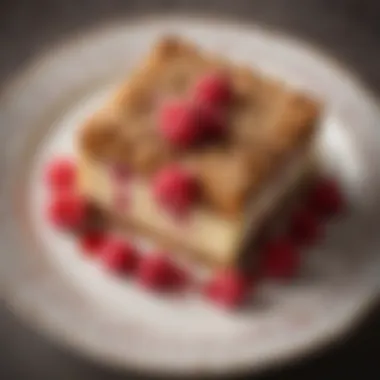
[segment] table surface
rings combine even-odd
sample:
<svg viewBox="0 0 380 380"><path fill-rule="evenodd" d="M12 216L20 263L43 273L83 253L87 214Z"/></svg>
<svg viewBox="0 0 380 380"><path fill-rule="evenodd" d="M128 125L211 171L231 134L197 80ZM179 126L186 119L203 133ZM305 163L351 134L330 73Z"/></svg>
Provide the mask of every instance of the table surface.
<svg viewBox="0 0 380 380"><path fill-rule="evenodd" d="M94 23L99 23L113 18L142 13L194 12L238 18L267 25L304 38L339 59L368 85L376 94L380 94L380 2L373 0L204 0L140 0L136 1L120 0L1 0L0 8L0 84L23 67L34 55L51 44ZM2 303L0 307L0 379L14 379L96 380L139 379L144 377L131 374L120 373L97 365L64 350L22 325ZM282 369L260 375L258 379L306 379L310 380L352 378L380 379L380 361L377 356L380 349L380 307L377 307L358 330L329 350Z"/></svg>

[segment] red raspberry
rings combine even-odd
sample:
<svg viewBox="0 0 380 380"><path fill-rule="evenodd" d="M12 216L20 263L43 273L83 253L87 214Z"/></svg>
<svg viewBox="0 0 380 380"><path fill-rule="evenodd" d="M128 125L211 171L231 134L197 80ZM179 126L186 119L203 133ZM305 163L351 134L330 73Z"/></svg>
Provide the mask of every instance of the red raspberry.
<svg viewBox="0 0 380 380"><path fill-rule="evenodd" d="M339 213L343 211L344 205L344 201L341 193L336 183L330 180L324 180L317 184L311 193L310 200L311 206L319 213L324 216L331 216Z"/></svg>
<svg viewBox="0 0 380 380"><path fill-rule="evenodd" d="M205 104L198 105L200 123L203 135L203 139L206 140L221 137L225 134L226 130L226 124L223 118L223 113L219 110L209 105Z"/></svg>
<svg viewBox="0 0 380 380"><path fill-rule="evenodd" d="M196 185L194 180L190 174L176 165L171 165L165 168L164 168L158 172L153 181L153 189L155 197L160 204L174 214L180 216L187 212L194 201L196 197Z"/></svg>
<svg viewBox="0 0 380 380"><path fill-rule="evenodd" d="M164 104L160 112L159 128L162 134L167 141L175 146L186 148L199 141L202 136L199 113L197 108L188 103L181 101L176 101Z"/></svg>
<svg viewBox="0 0 380 380"><path fill-rule="evenodd" d="M49 186L54 189L62 189L66 190L71 189L74 187L76 180L76 167L73 161L67 158L57 158L50 163L47 167L46 172L46 180Z"/></svg>
<svg viewBox="0 0 380 380"><path fill-rule="evenodd" d="M96 255L100 253L106 241L106 237L103 231L99 230L91 230L89 231L85 231L83 235L79 238L80 245L83 251L87 254L93 256L91 255Z"/></svg>
<svg viewBox="0 0 380 380"><path fill-rule="evenodd" d="M218 107L227 105L231 98L232 94L232 89L231 84L228 77L220 73L213 73L205 76L201 78L198 82L195 87L195 99L200 103Z"/></svg>
<svg viewBox="0 0 380 380"><path fill-rule="evenodd" d="M184 285L187 279L184 271L176 266L173 262L168 259L166 254L162 254L158 253L145 256L141 261L138 271L138 276L141 284L145 287L154 290L166 290L171 289L176 286L180 286Z"/></svg>
<svg viewBox="0 0 380 380"><path fill-rule="evenodd" d="M78 194L69 192L64 192L55 195L48 207L48 212L49 220L58 227L62 228L75 229L83 227L88 220L88 218L90 211L90 205L84 197Z"/></svg>
<svg viewBox="0 0 380 380"><path fill-rule="evenodd" d="M284 238L278 238L267 244L268 245L264 248L263 257L264 262L263 275L272 278L289 278L294 276L299 267L299 261L300 257L298 251L290 239Z"/></svg>
<svg viewBox="0 0 380 380"><path fill-rule="evenodd" d="M311 244L315 243L317 239L321 237L322 231L321 224L316 215L312 211L305 208L306 209L301 209L294 213L291 219L290 231L292 235L296 242L303 244Z"/></svg>
<svg viewBox="0 0 380 380"><path fill-rule="evenodd" d="M127 242L123 240L113 237L104 243L101 254L101 259L106 268L111 271L121 274L130 273L134 271L137 267L139 258L138 253L134 246Z"/></svg>
<svg viewBox="0 0 380 380"><path fill-rule="evenodd" d="M217 274L206 287L206 295L212 300L218 304L224 307L230 308L234 308L242 304L246 298L249 287L249 281L242 274L237 271L233 270L224 270Z"/></svg>

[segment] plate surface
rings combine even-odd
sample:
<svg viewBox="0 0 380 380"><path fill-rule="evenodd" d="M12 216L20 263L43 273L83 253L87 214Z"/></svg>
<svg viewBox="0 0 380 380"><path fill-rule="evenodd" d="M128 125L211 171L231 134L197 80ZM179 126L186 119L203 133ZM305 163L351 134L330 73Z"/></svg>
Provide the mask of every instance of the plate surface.
<svg viewBox="0 0 380 380"><path fill-rule="evenodd" d="M0 148L6 155L2 169L0 234L3 247L0 257L0 274L7 298L26 318L61 340L99 360L152 372L201 373L213 374L239 370L259 368L300 356L349 328L354 320L363 313L379 291L380 258L378 253L380 238L375 235L380 216L380 177L375 163L380 159L378 128L379 115L375 103L346 72L308 47L279 35L256 29L192 19L151 19L125 25L114 25L80 37L59 47L40 59L8 88L0 103L0 121L8 129L0 142ZM73 241L51 230L44 220L42 174L44 164L54 154L73 151L73 137L78 124L99 105L110 90L139 60L156 38L163 33L175 33L191 38L205 48L257 67L269 74L278 76L324 100L326 105L322 132L319 145L322 166L338 178L350 202L350 214L337 224L328 227L326 238L316 249L305 253L301 277L290 284L265 283L259 288L256 301L244 312L232 315L214 309L194 296L183 299L158 299L140 291L131 284L118 282L101 272L97 266L81 257Z"/></svg>

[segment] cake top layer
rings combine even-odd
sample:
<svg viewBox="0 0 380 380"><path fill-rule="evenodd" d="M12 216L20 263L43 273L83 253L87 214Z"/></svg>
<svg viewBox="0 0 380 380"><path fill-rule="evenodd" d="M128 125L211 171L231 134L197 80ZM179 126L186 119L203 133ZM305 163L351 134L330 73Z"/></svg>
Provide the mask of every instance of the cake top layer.
<svg viewBox="0 0 380 380"><path fill-rule="evenodd" d="M314 133L319 110L318 105L306 96L291 90L282 83L262 76L246 67L235 65L201 51L190 43L171 37L161 39L149 55L104 107L89 119L82 129L79 142L81 150L97 159L113 164L124 164L140 175L150 176L173 161L191 170L199 185L201 199L204 205L224 214L236 215L242 213L246 202L291 155L309 142ZM199 138L204 114L207 118L208 133ZM219 107L208 107L210 98L221 102ZM180 118L181 130L176 129ZM223 83L229 83L226 89Z"/></svg>

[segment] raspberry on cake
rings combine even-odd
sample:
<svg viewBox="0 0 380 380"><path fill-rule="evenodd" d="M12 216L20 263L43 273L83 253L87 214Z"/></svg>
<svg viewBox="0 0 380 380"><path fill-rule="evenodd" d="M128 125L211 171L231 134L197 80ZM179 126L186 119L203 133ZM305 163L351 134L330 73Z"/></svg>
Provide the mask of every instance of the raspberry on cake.
<svg viewBox="0 0 380 380"><path fill-rule="evenodd" d="M283 84L244 67L224 61L180 39L171 37L160 40L145 60L104 106L82 126L79 137L79 153L78 174L81 191L111 216L164 246L179 252L186 252L191 259L206 262L213 267L232 267L241 265L250 255L254 255L262 236L271 228L277 228L283 218L284 211L295 197L300 197L306 185L315 175L312 149L320 109L315 101ZM128 207L120 209L114 201L116 185L114 167L128 174L128 179L124 185L128 194ZM179 221L174 210L185 212L184 220Z"/></svg>
<svg viewBox="0 0 380 380"><path fill-rule="evenodd" d="M187 213L191 208L196 196L196 184L191 175L184 170L176 166L173 165L160 169L153 180L153 186L156 202L161 205L167 211L173 212L173 215L177 215L179 216Z"/></svg>

